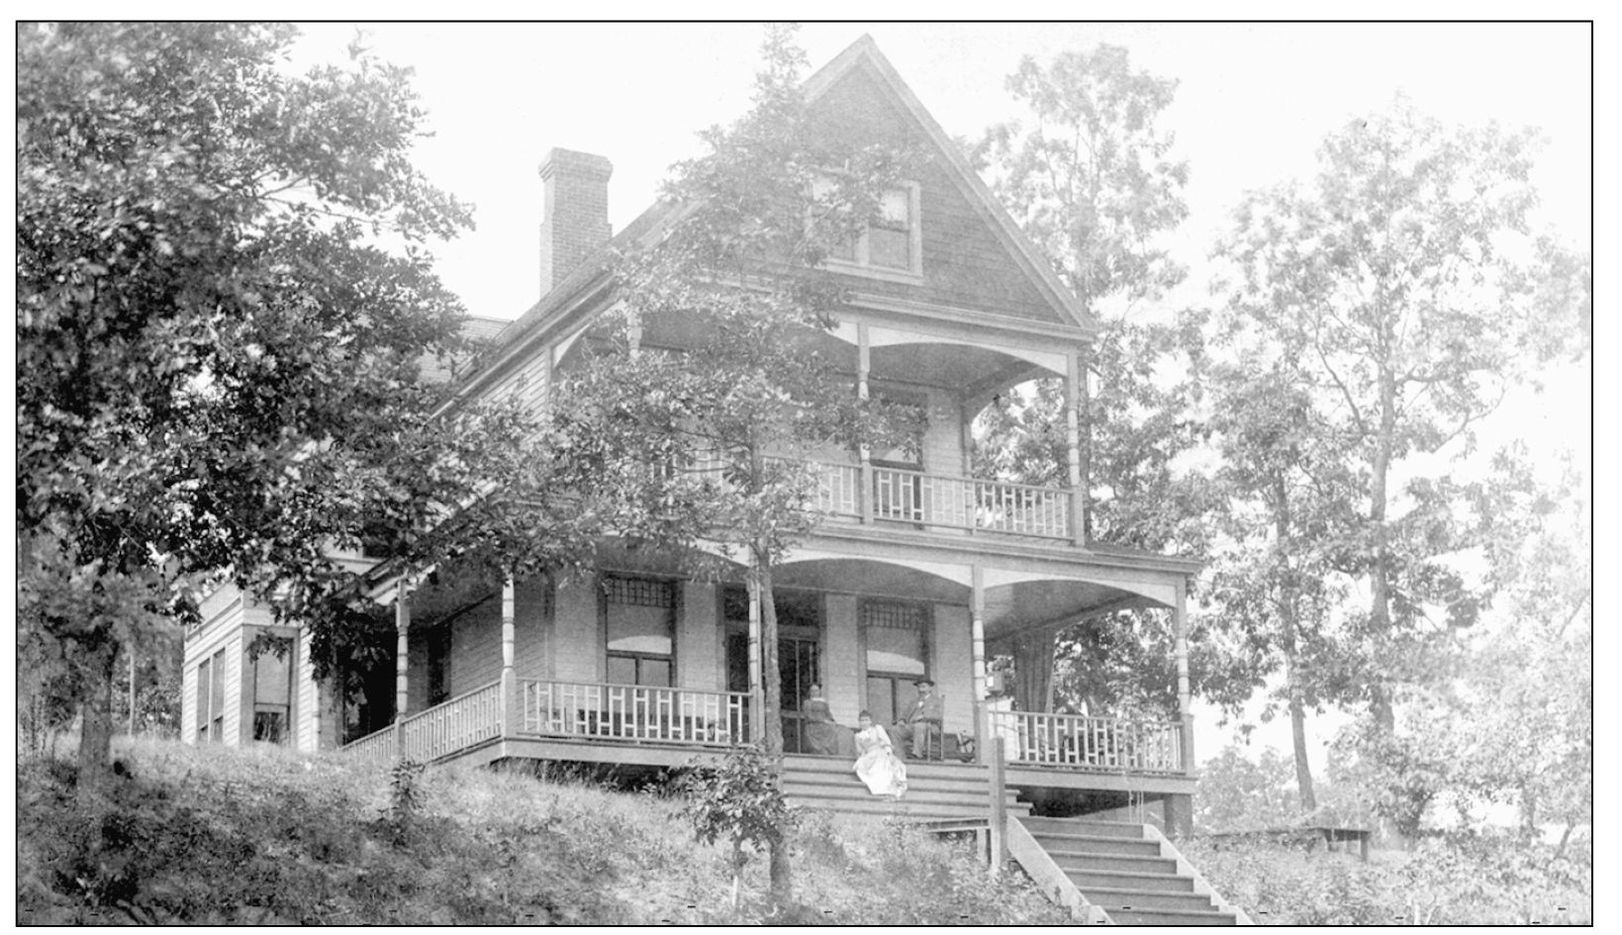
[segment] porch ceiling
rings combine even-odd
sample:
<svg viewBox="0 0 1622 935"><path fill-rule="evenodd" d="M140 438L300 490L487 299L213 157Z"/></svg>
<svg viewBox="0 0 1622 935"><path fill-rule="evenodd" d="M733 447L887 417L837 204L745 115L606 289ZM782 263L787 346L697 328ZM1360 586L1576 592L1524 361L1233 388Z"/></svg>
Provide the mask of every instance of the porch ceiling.
<svg viewBox="0 0 1622 935"><path fill-rule="evenodd" d="M870 351L870 378L875 381L923 384L949 390L963 398L974 398L1005 390L1026 380L1050 374L1041 366L1006 350L946 341L933 341L921 335L917 341L873 346ZM804 355L821 357L836 371L850 375L853 381L858 367L858 348L850 341L854 327L848 326L840 330L825 332L810 328L794 328L785 339ZM642 342L649 347L694 347L711 340L706 329L693 321L676 316L661 316L643 321ZM570 348L559 369L570 370L586 351L578 344Z"/></svg>
<svg viewBox="0 0 1622 935"><path fill-rule="evenodd" d="M413 628L427 626L492 597L499 598L502 588L501 580L485 580L474 574L464 573L458 574L443 568L440 573L423 582L409 595Z"/></svg>
<svg viewBox="0 0 1622 935"><path fill-rule="evenodd" d="M1083 581L1046 579L987 588L985 602L985 634L988 641L1010 637L1022 631L1069 620L1105 607L1152 606L1155 601L1122 589L1103 584Z"/></svg>
<svg viewBox="0 0 1622 935"><path fill-rule="evenodd" d="M1155 600L1119 587L1074 579L1043 578L990 586L985 590L985 624L987 640L1003 639L1023 631L1060 623L1101 609L1156 605ZM967 605L972 598L971 588L962 581L921 568L868 559L818 558L790 562L778 568L773 579L779 586Z"/></svg>
<svg viewBox="0 0 1622 935"><path fill-rule="evenodd" d="M1038 366L996 349L943 343L911 343L872 348L870 352L871 375L874 380L892 380L921 383L948 388L964 396L1006 389L1023 381L1044 374Z"/></svg>
<svg viewBox="0 0 1622 935"><path fill-rule="evenodd" d="M787 563L774 571L774 583L781 586L864 594L949 603L968 603L970 592L967 586L930 573L905 566L857 559L819 559Z"/></svg>

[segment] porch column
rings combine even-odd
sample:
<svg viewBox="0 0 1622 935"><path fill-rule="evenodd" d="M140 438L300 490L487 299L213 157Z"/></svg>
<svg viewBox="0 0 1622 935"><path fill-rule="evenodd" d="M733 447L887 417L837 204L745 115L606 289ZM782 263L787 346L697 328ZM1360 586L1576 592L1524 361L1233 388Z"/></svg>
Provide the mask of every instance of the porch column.
<svg viewBox="0 0 1622 935"><path fill-rule="evenodd" d="M515 670L515 637L516 593L514 579L509 575L503 581L501 608L501 633L502 667L500 685L502 700L502 736L516 735L520 712Z"/></svg>
<svg viewBox="0 0 1622 935"><path fill-rule="evenodd" d="M874 486L869 447L865 444L859 447L860 467L860 490L859 497L861 520L864 524L870 524L873 520L874 510L873 506ZM870 350L868 326L864 323L857 323L858 347L858 369L857 390L859 399L866 401L869 397Z"/></svg>
<svg viewBox="0 0 1622 935"><path fill-rule="evenodd" d="M976 748L982 761L992 737L986 707L987 698L984 626L984 592L982 567L975 563L971 568L971 602L970 613L971 635L971 661L972 689L975 719Z"/></svg>
<svg viewBox="0 0 1622 935"><path fill-rule="evenodd" d="M972 421L975 414L970 412L967 404L960 401L958 408L959 416L960 469L958 473L960 477L968 478L973 476L973 466L972 462L973 446ZM973 522L969 523L971 535L975 531Z"/></svg>
<svg viewBox="0 0 1622 935"><path fill-rule="evenodd" d="M411 617L410 596L410 588L407 580L403 575L396 583L396 680L395 721L401 720L406 716L408 707L409 631Z"/></svg>
<svg viewBox="0 0 1622 935"><path fill-rule="evenodd" d="M1178 706L1182 727L1183 766L1186 772L1191 772L1194 766L1190 683L1188 665L1188 650L1186 608L1186 578L1177 583L1175 593L1174 622L1175 643L1174 647L1177 678Z"/></svg>
<svg viewBox="0 0 1622 935"><path fill-rule="evenodd" d="M1175 651L1182 764L1185 774L1193 774L1195 765L1189 671L1186 608L1186 578L1176 584L1174 612ZM1166 823L1173 837L1182 838L1192 835L1192 795L1173 794L1167 796L1164 802Z"/></svg>
<svg viewBox="0 0 1622 935"><path fill-rule="evenodd" d="M1078 351L1069 351L1066 355L1067 371L1065 385L1065 402L1067 441L1067 460L1068 478L1071 490L1071 506L1070 513L1072 542L1083 547L1086 543L1086 528L1088 524L1085 479L1081 458L1081 419L1079 409L1085 399L1085 380L1082 368L1083 363Z"/></svg>
<svg viewBox="0 0 1622 935"><path fill-rule="evenodd" d="M749 627L748 646L750 709L750 743L763 743L765 730L763 686L761 660L761 631L760 586L754 575L750 574L747 581L748 621Z"/></svg>

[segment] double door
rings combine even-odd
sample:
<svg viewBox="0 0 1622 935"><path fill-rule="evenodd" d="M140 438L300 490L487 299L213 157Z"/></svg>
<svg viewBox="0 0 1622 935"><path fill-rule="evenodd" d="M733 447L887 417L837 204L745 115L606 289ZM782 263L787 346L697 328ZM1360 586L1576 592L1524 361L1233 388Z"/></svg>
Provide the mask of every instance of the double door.
<svg viewBox="0 0 1622 935"><path fill-rule="evenodd" d="M779 623L779 637L777 641L777 667L781 689L781 719L785 752L797 753L805 751L805 717L801 709L810 695L811 685L820 683L820 601L816 595L787 592L777 594L776 606ZM747 625L747 606L740 595L727 595L727 651L728 691L749 692L749 647Z"/></svg>

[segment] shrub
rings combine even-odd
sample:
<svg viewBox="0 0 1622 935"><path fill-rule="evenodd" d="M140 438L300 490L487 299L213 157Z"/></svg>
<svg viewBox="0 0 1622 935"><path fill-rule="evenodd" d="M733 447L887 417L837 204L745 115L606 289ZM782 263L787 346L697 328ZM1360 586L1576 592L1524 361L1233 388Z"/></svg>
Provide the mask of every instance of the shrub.
<svg viewBox="0 0 1622 935"><path fill-rule="evenodd" d="M687 799L681 811L692 823L698 840L708 845L725 840L731 844L732 883L732 906L738 907L743 870L748 859L747 848L763 852L780 843L795 819L794 812L786 802L770 763L759 748L752 746L733 746L719 766L694 764L680 782Z"/></svg>

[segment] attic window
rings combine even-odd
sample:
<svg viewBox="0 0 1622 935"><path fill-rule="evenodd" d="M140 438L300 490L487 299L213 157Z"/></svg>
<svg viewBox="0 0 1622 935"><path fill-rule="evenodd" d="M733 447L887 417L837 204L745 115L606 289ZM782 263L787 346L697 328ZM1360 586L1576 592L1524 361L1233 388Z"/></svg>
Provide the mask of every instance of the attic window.
<svg viewBox="0 0 1622 935"><path fill-rule="evenodd" d="M907 278L922 276L921 250L920 189L916 183L906 181L901 186L887 190L880 198L878 216L866 226L860 234L832 250L828 258L828 266L839 271L878 276L897 275Z"/></svg>

